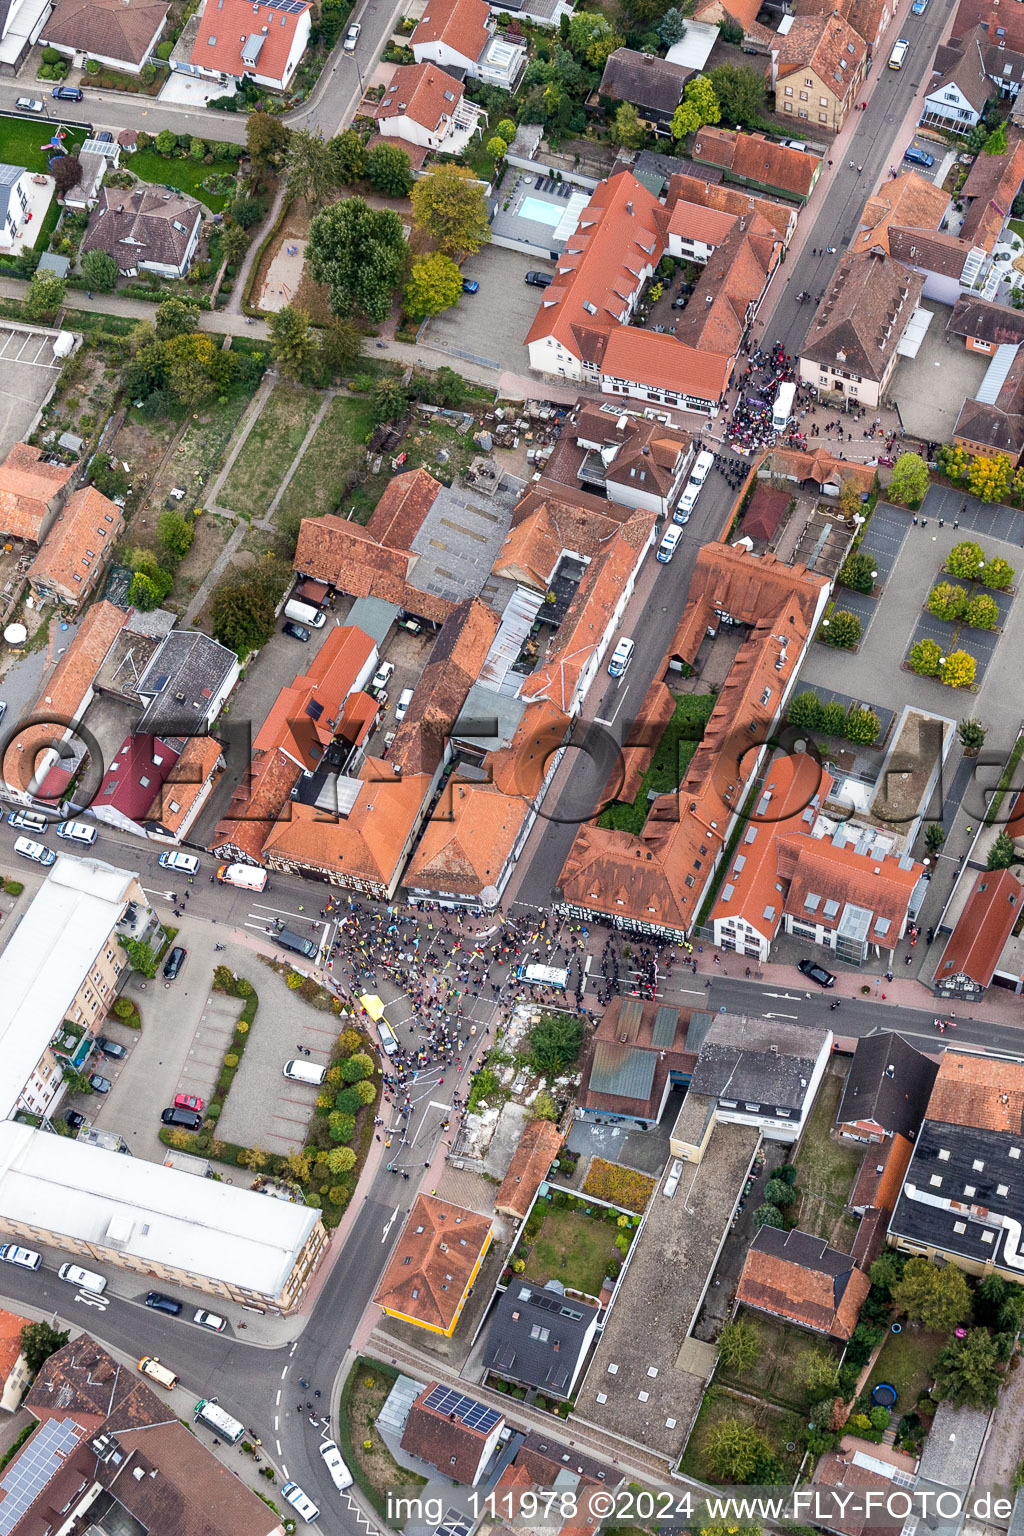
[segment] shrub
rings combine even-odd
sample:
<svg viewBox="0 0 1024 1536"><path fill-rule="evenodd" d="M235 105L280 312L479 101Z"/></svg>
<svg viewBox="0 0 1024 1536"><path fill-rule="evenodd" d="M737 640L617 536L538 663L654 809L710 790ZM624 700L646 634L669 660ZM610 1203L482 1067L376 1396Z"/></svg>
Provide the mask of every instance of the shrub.
<svg viewBox="0 0 1024 1536"><path fill-rule="evenodd" d="M756 1228L767 1226L780 1229L785 1225L783 1216L777 1207L769 1203L764 1203L752 1213L752 1222Z"/></svg>
<svg viewBox="0 0 1024 1536"><path fill-rule="evenodd" d="M610 1163L600 1158L593 1158L583 1188L583 1193L642 1214L655 1188L655 1181L645 1174Z"/></svg>
<svg viewBox="0 0 1024 1536"><path fill-rule="evenodd" d="M945 570L951 575L962 578L976 579L985 566L985 557L980 545L969 539L960 542L951 549L945 563Z"/></svg>
<svg viewBox="0 0 1024 1536"><path fill-rule="evenodd" d="M119 997L113 1006L113 1012L118 1019L125 1020L131 1017L135 1010L134 1004L127 997Z"/></svg>
<svg viewBox="0 0 1024 1536"><path fill-rule="evenodd" d="M975 680L976 670L976 659L961 648L948 654L940 672L941 680L945 685L956 688L972 686Z"/></svg>
<svg viewBox="0 0 1024 1536"><path fill-rule="evenodd" d="M97 75L100 71L100 64L95 59L88 59L85 64L85 70L88 75Z"/></svg>
<svg viewBox="0 0 1024 1536"><path fill-rule="evenodd" d="M981 579L984 585L999 590L1005 590L1012 586L1015 575L1014 569L1003 557L996 557L987 561L982 571Z"/></svg>
<svg viewBox="0 0 1024 1536"><path fill-rule="evenodd" d="M862 634L862 625L860 619L850 611L838 609L832 612L829 619L823 623L820 638L833 648L852 649L858 645Z"/></svg>
<svg viewBox="0 0 1024 1536"><path fill-rule="evenodd" d="M909 663L912 670L920 676L933 677L939 675L942 652L936 641L925 639L914 644L911 648L909 655Z"/></svg>
<svg viewBox="0 0 1024 1536"><path fill-rule="evenodd" d="M996 628L999 622L999 608L995 600L987 593L979 593L968 602L963 613L964 620L969 626L989 630Z"/></svg>
<svg viewBox="0 0 1024 1536"><path fill-rule="evenodd" d="M880 727L880 721L878 715L868 708L850 706L845 719L845 734L848 740L858 745L870 745L877 738Z"/></svg>
<svg viewBox="0 0 1024 1536"><path fill-rule="evenodd" d="M928 611L944 621L955 622L964 617L968 601L966 592L958 585L950 583L940 583L930 592L927 602Z"/></svg>
<svg viewBox="0 0 1024 1536"><path fill-rule="evenodd" d="M821 728L822 702L813 690L805 690L794 697L790 704L788 712L789 724L799 729L813 731Z"/></svg>
<svg viewBox="0 0 1024 1536"><path fill-rule="evenodd" d="M833 699L824 704L822 708L819 729L826 734L835 736L844 734L846 725L846 711L838 700Z"/></svg>
<svg viewBox="0 0 1024 1536"><path fill-rule="evenodd" d="M237 1067L240 1057L236 1054L232 1052L225 1055L223 1064L225 1068L233 1068Z"/></svg>
<svg viewBox="0 0 1024 1536"><path fill-rule="evenodd" d="M876 570L873 558L865 551L859 550L850 555L841 568L839 575L840 583L853 590L864 593L872 593L875 577L872 573Z"/></svg>
<svg viewBox="0 0 1024 1536"><path fill-rule="evenodd" d="M290 970L286 978L286 984L290 990L297 990L303 985L304 977L294 970Z"/></svg>

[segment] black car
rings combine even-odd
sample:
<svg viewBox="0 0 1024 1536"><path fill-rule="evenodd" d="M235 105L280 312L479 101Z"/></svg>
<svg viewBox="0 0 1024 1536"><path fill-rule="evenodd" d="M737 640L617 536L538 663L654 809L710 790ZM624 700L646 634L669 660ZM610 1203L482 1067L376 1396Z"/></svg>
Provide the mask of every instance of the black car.
<svg viewBox="0 0 1024 1536"><path fill-rule="evenodd" d="M77 102L82 102L84 99L84 95L80 88L69 86L57 86L52 90L51 95L53 99Z"/></svg>
<svg viewBox="0 0 1024 1536"><path fill-rule="evenodd" d="M179 1316L183 1309L182 1303L156 1291L152 1291L146 1294L145 1302L146 1306L174 1316Z"/></svg>
<svg viewBox="0 0 1024 1536"><path fill-rule="evenodd" d="M525 274L524 282L528 285L545 288L551 284L553 280L553 275L542 271L532 270Z"/></svg>
<svg viewBox="0 0 1024 1536"><path fill-rule="evenodd" d="M180 946L175 946L170 952L164 965L162 974L164 978L169 981L176 978L186 957L187 950Z"/></svg>
<svg viewBox="0 0 1024 1536"><path fill-rule="evenodd" d="M814 981L823 988L834 988L836 980L835 976L816 961L809 959L799 961L799 970L806 977Z"/></svg>
<svg viewBox="0 0 1024 1536"><path fill-rule="evenodd" d="M199 1112L172 1106L162 1111L161 1118L163 1124L183 1128L196 1133L202 1125L203 1116Z"/></svg>
<svg viewBox="0 0 1024 1536"><path fill-rule="evenodd" d="M306 643L311 639L311 631L303 625L299 623L289 620L283 624L283 633L301 642Z"/></svg>
<svg viewBox="0 0 1024 1536"><path fill-rule="evenodd" d="M95 1043L97 1048L103 1055L116 1060L126 1059L128 1052L124 1046L106 1037L98 1037Z"/></svg>
<svg viewBox="0 0 1024 1536"><path fill-rule="evenodd" d="M76 1130L85 1124L85 1116L81 1113L73 1109L68 1109L64 1114L63 1118L65 1122L72 1130Z"/></svg>
<svg viewBox="0 0 1024 1536"><path fill-rule="evenodd" d="M93 1091L102 1095L108 1094L111 1090L112 1084L110 1080L104 1076L98 1073L92 1073L89 1077L88 1081L90 1086Z"/></svg>

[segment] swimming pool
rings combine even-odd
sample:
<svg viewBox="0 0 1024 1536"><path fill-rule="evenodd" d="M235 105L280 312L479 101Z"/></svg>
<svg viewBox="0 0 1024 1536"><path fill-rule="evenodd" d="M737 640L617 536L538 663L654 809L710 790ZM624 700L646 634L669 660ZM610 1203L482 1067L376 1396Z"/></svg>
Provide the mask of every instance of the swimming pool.
<svg viewBox="0 0 1024 1536"><path fill-rule="evenodd" d="M528 196L523 199L519 209L520 216L526 219L544 224L554 228L561 222L566 210L564 204L560 205L551 203L532 196Z"/></svg>

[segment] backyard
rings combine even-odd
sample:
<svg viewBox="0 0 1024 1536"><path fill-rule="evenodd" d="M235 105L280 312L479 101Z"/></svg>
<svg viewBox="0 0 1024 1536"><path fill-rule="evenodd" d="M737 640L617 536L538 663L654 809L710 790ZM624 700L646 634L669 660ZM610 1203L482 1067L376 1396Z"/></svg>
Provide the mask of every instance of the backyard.
<svg viewBox="0 0 1024 1536"><path fill-rule="evenodd" d="M838 1370L841 1351L831 1341L815 1339L800 1330L744 1310L741 1314L744 1327L757 1335L759 1346L757 1360L747 1368L729 1369L720 1361L715 1381L803 1413L807 1403L807 1390L800 1377L806 1354L832 1355Z"/></svg>
<svg viewBox="0 0 1024 1536"><path fill-rule="evenodd" d="M799 1202L787 1212L797 1227L826 1240L840 1251L848 1253L858 1222L846 1209L863 1157L863 1148L838 1141L831 1136L845 1080L845 1067L833 1061L824 1077L813 1109L800 1141L798 1151L793 1161L797 1170L796 1185L800 1195Z"/></svg>
<svg viewBox="0 0 1024 1536"><path fill-rule="evenodd" d="M276 386L251 429L243 447L219 493L219 503L249 520L263 517L302 443L322 400L321 396L312 391L282 383Z"/></svg>
<svg viewBox="0 0 1024 1536"><path fill-rule="evenodd" d="M866 1397L879 1382L889 1382L899 1394L893 1418L912 1412L918 1399L931 1385L936 1357L949 1340L948 1334L928 1332L918 1324L904 1320L900 1334L889 1332L864 1391Z"/></svg>
<svg viewBox="0 0 1024 1536"><path fill-rule="evenodd" d="M48 173L48 160L57 152L47 143L57 125L51 120L23 120L19 118L5 118L2 131L3 159L6 163L21 166L33 173ZM65 152L69 153L83 143L86 136L83 129L68 128L63 142Z"/></svg>
<svg viewBox="0 0 1024 1536"><path fill-rule="evenodd" d="M679 697L633 800L608 806L601 814L598 824L602 827L626 831L636 835L641 832L650 809L649 792L668 793L678 788L697 749L707 722L717 701L717 694L710 693L695 695L687 694Z"/></svg>
<svg viewBox="0 0 1024 1536"><path fill-rule="evenodd" d="M806 1427L804 1415L738 1396L723 1388L712 1386L705 1394L700 1410L677 1469L683 1475L710 1482L720 1482L706 1461L705 1449L710 1432L723 1421L733 1420L745 1427L754 1427L762 1434L772 1453L782 1464L787 1484L795 1478L801 1463L800 1438Z"/></svg>
<svg viewBox="0 0 1024 1536"><path fill-rule="evenodd" d="M584 1209L559 1208L552 1203L543 1208L543 1221L538 1232L528 1245L525 1241L529 1226L524 1234L524 1247L529 1247L524 1273L524 1278L542 1287L548 1280L558 1280L568 1289L598 1298L605 1284L609 1265L622 1260L614 1243L619 1232L613 1223L587 1214Z"/></svg>
<svg viewBox="0 0 1024 1536"><path fill-rule="evenodd" d="M197 199L213 212L221 212L230 200L230 194L223 194L209 191L202 186L203 182L214 177L233 176L235 165L234 160L218 161L212 166L188 157L166 157L152 148L137 151L123 162L123 168L129 170L143 181L172 187Z"/></svg>
<svg viewBox="0 0 1024 1536"><path fill-rule="evenodd" d="M369 398L336 396L331 402L279 503L277 515L282 532L297 535L298 521L305 517L317 517L337 510L347 487L365 467L366 439L372 430L372 403Z"/></svg>

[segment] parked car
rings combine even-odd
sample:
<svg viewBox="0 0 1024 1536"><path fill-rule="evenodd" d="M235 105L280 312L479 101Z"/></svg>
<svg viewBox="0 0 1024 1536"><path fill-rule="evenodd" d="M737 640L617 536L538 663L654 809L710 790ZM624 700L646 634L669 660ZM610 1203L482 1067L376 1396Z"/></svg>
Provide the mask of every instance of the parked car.
<svg viewBox="0 0 1024 1536"><path fill-rule="evenodd" d="M68 1109L64 1114L63 1118L65 1123L73 1130L77 1130L86 1123L86 1117L80 1112L73 1109Z"/></svg>
<svg viewBox="0 0 1024 1536"><path fill-rule="evenodd" d="M14 850L16 854L44 866L49 866L55 863L57 855L54 851L43 844L24 837L18 837L14 843Z"/></svg>
<svg viewBox="0 0 1024 1536"><path fill-rule="evenodd" d="M524 280L526 284L541 288L545 288L551 284L553 280L553 275L542 271L534 270L526 272Z"/></svg>
<svg viewBox="0 0 1024 1536"><path fill-rule="evenodd" d="M112 1059L119 1060L125 1060L128 1053L126 1048L121 1044L105 1036L97 1037L95 1044L97 1049L104 1055Z"/></svg>
<svg viewBox="0 0 1024 1536"><path fill-rule="evenodd" d="M927 168L934 166L934 156L930 153L917 146L912 144L906 150L903 157L904 161Z"/></svg>
<svg viewBox="0 0 1024 1536"><path fill-rule="evenodd" d="M84 99L84 94L80 88L72 86L60 85L53 88L50 95L53 99L77 102L82 102Z"/></svg>
<svg viewBox="0 0 1024 1536"><path fill-rule="evenodd" d="M691 480L685 487L672 520L678 524L684 524L690 517L698 499L702 488L701 484L696 484Z"/></svg>
<svg viewBox="0 0 1024 1536"><path fill-rule="evenodd" d="M479 290L479 282L475 280L467 278L462 278L462 292L469 294L476 294Z"/></svg>
<svg viewBox="0 0 1024 1536"><path fill-rule="evenodd" d="M332 1440L323 1440L320 1445L320 1453L335 1486L340 1492L351 1486L353 1480L342 1457L337 1443Z"/></svg>
<svg viewBox="0 0 1024 1536"><path fill-rule="evenodd" d="M43 101L35 98L25 97L18 97L16 101L16 110L40 115L44 110L44 105Z"/></svg>
<svg viewBox="0 0 1024 1536"><path fill-rule="evenodd" d="M888 62L888 69L899 70L903 67L910 45L907 39L900 38L893 47Z"/></svg>
<svg viewBox="0 0 1024 1536"><path fill-rule="evenodd" d="M810 959L804 959L799 962L799 969L802 974L823 988L834 988L836 979L835 975L814 960Z"/></svg>
<svg viewBox="0 0 1024 1536"><path fill-rule="evenodd" d="M194 855L177 850L161 854L158 860L159 867L193 876L200 871L200 859Z"/></svg>
<svg viewBox="0 0 1024 1536"><path fill-rule="evenodd" d="M386 688L395 670L395 664L389 661L382 661L371 682L371 689L375 694Z"/></svg>
<svg viewBox="0 0 1024 1536"><path fill-rule="evenodd" d="M98 1094L105 1095L111 1091L112 1085L111 1080L98 1073L91 1073L88 1080L91 1089Z"/></svg>
<svg viewBox="0 0 1024 1536"><path fill-rule="evenodd" d="M165 962L162 973L165 980L171 981L175 979L179 973L187 955L187 950L181 946L175 946L170 952Z"/></svg>
<svg viewBox="0 0 1024 1536"><path fill-rule="evenodd" d="M913 15L920 16L924 14L928 8L929 0L914 0L911 9Z"/></svg>
<svg viewBox="0 0 1024 1536"><path fill-rule="evenodd" d="M56 829L57 836L65 840L72 841L84 846L91 846L96 842L98 834L95 827L85 822L74 820L68 820L59 823Z"/></svg>
<svg viewBox="0 0 1024 1536"><path fill-rule="evenodd" d="M397 722L401 723L405 716L412 702L414 690L410 687L402 690L397 704L395 717Z"/></svg>
<svg viewBox="0 0 1024 1536"><path fill-rule="evenodd" d="M343 48L346 53L354 53L361 31L361 23L354 23L349 28L344 39Z"/></svg>
<svg viewBox="0 0 1024 1536"><path fill-rule="evenodd" d="M618 642L608 663L608 673L615 678L621 678L624 674L631 662L635 647L633 640L627 637L623 637Z"/></svg>
<svg viewBox="0 0 1024 1536"><path fill-rule="evenodd" d="M304 643L308 643L311 637L311 632L305 626L294 621L289 620L283 624L282 632L292 638Z"/></svg>
<svg viewBox="0 0 1024 1536"><path fill-rule="evenodd" d="M35 1251L13 1244L2 1244L0 1248L0 1260L7 1263L33 1270L39 1270L41 1263L41 1256Z"/></svg>
<svg viewBox="0 0 1024 1536"><path fill-rule="evenodd" d="M161 1113L161 1120L164 1125L180 1128L196 1133L202 1126L202 1115L194 1111L172 1107L167 1107Z"/></svg>
<svg viewBox="0 0 1024 1536"><path fill-rule="evenodd" d="M40 834L45 834L49 829L50 824L46 816L39 812L28 810L15 810L8 815L7 820L10 826L20 828Z"/></svg>
<svg viewBox="0 0 1024 1536"><path fill-rule="evenodd" d="M183 1309L182 1303L157 1291L151 1291L146 1295L145 1302L146 1306L166 1313L175 1316L179 1315Z"/></svg>
<svg viewBox="0 0 1024 1536"><path fill-rule="evenodd" d="M201 1113L204 1108L204 1099L195 1095L180 1093L175 1096L173 1103L174 1107Z"/></svg>
<svg viewBox="0 0 1024 1536"><path fill-rule="evenodd" d="M227 1325L226 1319L204 1309L195 1310L193 1321L198 1325L219 1332L223 1332Z"/></svg>
<svg viewBox="0 0 1024 1536"><path fill-rule="evenodd" d="M305 1523L312 1523L319 1518L320 1511L313 1501L295 1481L288 1481L281 1486L281 1493L286 1500L296 1511Z"/></svg>
<svg viewBox="0 0 1024 1536"><path fill-rule="evenodd" d="M656 551L656 560L661 563L669 563L672 559L682 535L679 527L673 524L668 527Z"/></svg>

